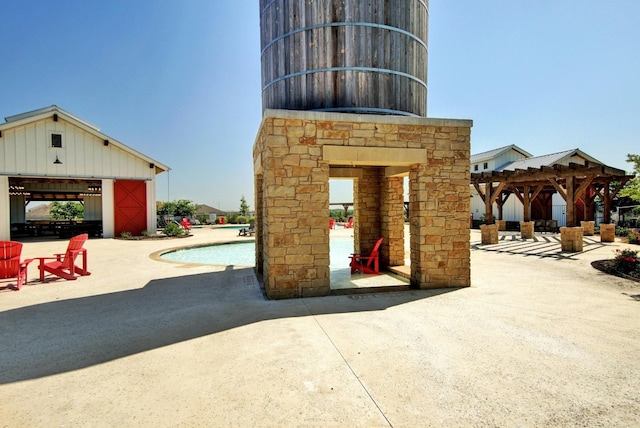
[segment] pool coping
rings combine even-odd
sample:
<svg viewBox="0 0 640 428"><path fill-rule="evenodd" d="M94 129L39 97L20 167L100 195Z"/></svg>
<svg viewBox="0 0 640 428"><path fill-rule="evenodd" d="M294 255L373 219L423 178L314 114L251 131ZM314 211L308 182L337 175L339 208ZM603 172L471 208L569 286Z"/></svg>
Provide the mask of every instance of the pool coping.
<svg viewBox="0 0 640 428"><path fill-rule="evenodd" d="M255 242L255 239L241 240L243 241L234 240L214 242L206 243L202 243L184 246L171 247L156 251L150 254L149 258L155 261L160 261L160 262L176 264L187 266L234 266L255 268L255 265L228 264L212 263L204 263L184 262L165 259L161 257L164 254L181 250L212 246L224 245L251 242Z"/></svg>

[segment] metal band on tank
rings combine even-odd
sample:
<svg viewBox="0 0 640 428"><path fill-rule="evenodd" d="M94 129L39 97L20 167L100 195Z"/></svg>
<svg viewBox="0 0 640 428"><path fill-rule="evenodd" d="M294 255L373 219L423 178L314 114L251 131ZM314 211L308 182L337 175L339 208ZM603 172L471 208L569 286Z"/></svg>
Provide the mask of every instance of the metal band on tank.
<svg viewBox="0 0 640 428"><path fill-rule="evenodd" d="M337 107L333 108L311 109L311 111L332 112L351 112L370 113L383 114L398 115L414 117L420 117L419 115L400 110L378 108L366 107Z"/></svg>
<svg viewBox="0 0 640 428"><path fill-rule="evenodd" d="M277 0L272 0L266 3L261 11L261 15L265 13L264 12ZM425 0L417 0L427 11L428 13L428 7Z"/></svg>
<svg viewBox="0 0 640 428"><path fill-rule="evenodd" d="M361 27L377 28L399 33L408 37L414 40L424 47L425 51L429 52L426 43L410 32L391 26L365 22L337 22L333 23L325 23L296 29L278 36L271 40L261 51L261 57L269 47L278 41L286 38L292 35L302 32L321 28L334 27L344 27L348 26Z"/></svg>
<svg viewBox="0 0 640 428"><path fill-rule="evenodd" d="M311 74L325 72L354 71L360 71L382 73L397 75L408 78L415 81L427 89L426 83L420 79L412 75L407 73L389 69L384 69L372 67L333 67L329 68L324 68L307 70L289 74L274 79L263 87L262 92L272 85L281 81L294 77Z"/></svg>

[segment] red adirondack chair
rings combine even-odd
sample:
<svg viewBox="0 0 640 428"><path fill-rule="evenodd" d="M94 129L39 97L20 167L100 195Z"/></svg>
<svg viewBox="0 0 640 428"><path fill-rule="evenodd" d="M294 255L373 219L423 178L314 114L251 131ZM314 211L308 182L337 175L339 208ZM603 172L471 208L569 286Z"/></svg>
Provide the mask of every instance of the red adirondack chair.
<svg viewBox="0 0 640 428"><path fill-rule="evenodd" d="M357 271L367 274L379 274L379 248L384 238L379 238L373 248L369 256L364 256L357 254L353 254L349 256L351 259L350 265L351 269L351 275Z"/></svg>
<svg viewBox="0 0 640 428"><path fill-rule="evenodd" d="M20 257L23 244L18 242L10 241L0 241L0 279L11 279L15 278L16 282L15 286L8 285L0 287L0 289L11 288L19 290L23 284L27 282L27 266L33 260L26 260L20 263Z"/></svg>
<svg viewBox="0 0 640 428"><path fill-rule="evenodd" d="M348 222L344 224L344 228L353 228L354 226L354 218L352 215L350 218L349 216Z"/></svg>
<svg viewBox="0 0 640 428"><path fill-rule="evenodd" d="M332 218L330 218L329 221L329 228L331 229L335 229L336 220Z"/></svg>
<svg viewBox="0 0 640 428"><path fill-rule="evenodd" d="M88 238L88 234L81 234L70 239L67 249L65 253L54 254L54 257L37 257L32 260L39 260L40 280L43 283L45 279L45 272L67 280L76 280L78 275L85 276L90 274L87 269L87 251L83 246ZM81 255L82 259L82 266L75 265L76 258ZM45 260L53 260L48 262Z"/></svg>
<svg viewBox="0 0 640 428"><path fill-rule="evenodd" d="M188 231L192 229L192 225L189 220L185 217L183 217L183 218L180 224L181 224L182 228Z"/></svg>

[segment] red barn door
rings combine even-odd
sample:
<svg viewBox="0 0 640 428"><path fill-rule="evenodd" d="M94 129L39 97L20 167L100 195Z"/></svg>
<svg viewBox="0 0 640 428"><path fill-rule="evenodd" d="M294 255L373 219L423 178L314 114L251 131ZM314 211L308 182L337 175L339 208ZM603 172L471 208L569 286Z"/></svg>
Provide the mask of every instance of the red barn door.
<svg viewBox="0 0 640 428"><path fill-rule="evenodd" d="M146 181L120 180L116 180L114 184L114 232L115 236L119 236L124 232L128 232L135 236L141 235L142 231L147 230Z"/></svg>

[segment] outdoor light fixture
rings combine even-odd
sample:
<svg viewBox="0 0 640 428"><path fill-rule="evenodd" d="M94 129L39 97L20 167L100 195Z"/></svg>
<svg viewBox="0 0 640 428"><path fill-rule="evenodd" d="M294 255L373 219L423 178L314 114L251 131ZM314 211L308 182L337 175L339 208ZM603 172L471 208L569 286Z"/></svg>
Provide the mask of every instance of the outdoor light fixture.
<svg viewBox="0 0 640 428"><path fill-rule="evenodd" d="M154 163L150 163L149 166L149 168L154 168L155 167Z"/></svg>
<svg viewBox="0 0 640 428"><path fill-rule="evenodd" d="M103 141L103 145L106 146L110 145L109 144L109 140L107 139L106 139Z"/></svg>
<svg viewBox="0 0 640 428"><path fill-rule="evenodd" d="M59 115L55 114L53 116L53 121L56 122L58 121L58 116Z"/></svg>
<svg viewBox="0 0 640 428"><path fill-rule="evenodd" d="M54 162L52 163L55 164L63 164L59 159L57 155L56 154L56 158Z"/></svg>

